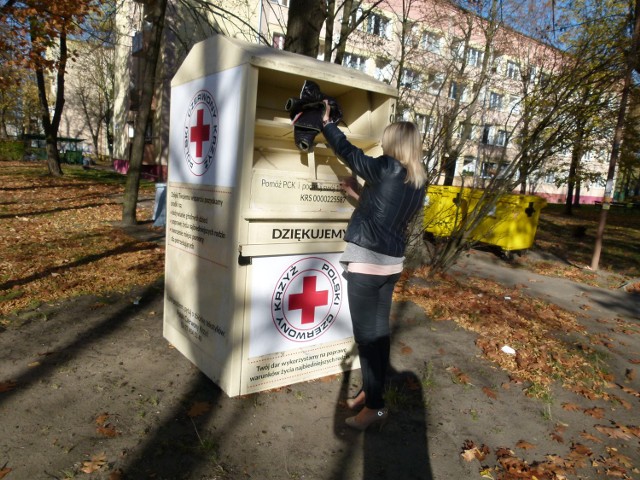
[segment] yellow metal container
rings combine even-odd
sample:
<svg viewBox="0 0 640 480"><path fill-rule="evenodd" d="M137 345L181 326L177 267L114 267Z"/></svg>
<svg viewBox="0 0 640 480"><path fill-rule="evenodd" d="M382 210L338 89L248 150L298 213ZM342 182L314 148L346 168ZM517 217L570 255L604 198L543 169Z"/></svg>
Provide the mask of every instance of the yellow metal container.
<svg viewBox="0 0 640 480"><path fill-rule="evenodd" d="M460 225L464 224L468 214L472 211L475 206L475 201L470 206L471 194L472 189L464 187L444 186L435 185L428 187L425 199L425 203L423 224L425 231L429 232L438 237L447 236L451 235Z"/></svg>
<svg viewBox="0 0 640 480"><path fill-rule="evenodd" d="M530 248L533 244L541 210L546 205L546 201L540 197L529 195L505 194L499 197L494 208L474 227L470 234L472 240L501 247L504 251L522 250ZM426 194L423 225L425 230L437 237L446 237L465 225L470 216L479 204L485 201L483 190L464 187L442 186L429 186Z"/></svg>
<svg viewBox="0 0 640 480"><path fill-rule="evenodd" d="M473 231L471 237L477 241L501 247L504 251L522 250L530 248L534 242L541 209L545 207L547 202L543 198L529 195L504 194L496 201L495 210L485 217Z"/></svg>

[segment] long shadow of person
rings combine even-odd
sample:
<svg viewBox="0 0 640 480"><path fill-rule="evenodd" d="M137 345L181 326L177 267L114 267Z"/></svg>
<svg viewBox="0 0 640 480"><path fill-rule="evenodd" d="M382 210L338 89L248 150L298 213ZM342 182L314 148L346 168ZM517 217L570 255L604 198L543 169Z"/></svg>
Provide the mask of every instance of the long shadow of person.
<svg viewBox="0 0 640 480"><path fill-rule="evenodd" d="M390 368L386 397L386 403L390 411L390 419L382 430L368 430L364 433L363 472L362 480L376 480L380 479L399 480L411 479L422 480L433 480L427 439L427 424L425 402L420 378L414 372L408 371L399 372Z"/></svg>
<svg viewBox="0 0 640 480"><path fill-rule="evenodd" d="M349 396L352 371L346 368L338 395L334 417L334 435L341 444L340 453L334 466L334 470L327 478L334 480L352 480L362 475L362 480L433 480L429 458L427 435L427 414L421 379L414 372L408 371L399 372L391 367L388 372L385 400L390 412L389 422L381 429L371 428L363 433L351 429L345 425L345 418L354 414L346 406L346 400ZM358 458L362 458L362 466L355 464ZM362 456L357 451L362 447ZM354 348L352 355L358 350Z"/></svg>

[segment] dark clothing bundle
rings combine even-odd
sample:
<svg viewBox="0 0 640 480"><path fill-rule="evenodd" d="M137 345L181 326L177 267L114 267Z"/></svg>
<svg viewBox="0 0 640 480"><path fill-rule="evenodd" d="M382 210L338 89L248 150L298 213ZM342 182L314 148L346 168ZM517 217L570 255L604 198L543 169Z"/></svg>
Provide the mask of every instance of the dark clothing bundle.
<svg viewBox="0 0 640 480"><path fill-rule="evenodd" d="M386 155L375 158L365 155L362 150L352 145L335 124L327 124L323 130L325 138L338 157L342 160L359 176L365 180L365 185L360 195L358 205L353 213L346 232L345 241L353 243L373 251L395 257L403 257L406 245L406 230L409 222L417 211L422 208L425 196L425 187L417 188L405 183L406 169L395 159Z"/></svg>
<svg viewBox="0 0 640 480"><path fill-rule="evenodd" d="M330 110L329 121L336 123L342 120L342 111L336 100L322 93L318 85L314 81L306 80L303 86L300 94L300 98L290 98L286 103L285 108L289 113L291 119L294 126L294 138L296 146L302 151L312 151L315 138L322 130L323 126L323 118L326 106L323 100L327 100Z"/></svg>

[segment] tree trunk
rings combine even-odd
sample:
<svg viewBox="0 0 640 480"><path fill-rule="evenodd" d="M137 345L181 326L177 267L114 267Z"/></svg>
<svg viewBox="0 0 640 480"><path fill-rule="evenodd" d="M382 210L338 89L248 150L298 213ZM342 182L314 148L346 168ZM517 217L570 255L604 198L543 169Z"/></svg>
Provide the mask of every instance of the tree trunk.
<svg viewBox="0 0 640 480"><path fill-rule="evenodd" d="M581 148L579 145L575 145L572 154L567 184L567 195L565 201L565 206L564 213L567 215L572 215L573 196L576 179L576 175L578 167L579 159L581 155Z"/></svg>
<svg viewBox="0 0 640 480"><path fill-rule="evenodd" d="M315 58L317 58L319 50L319 39L321 30L327 16L325 4L324 0L296 0L291 2L288 15L287 32L285 39L284 50Z"/></svg>
<svg viewBox="0 0 640 480"><path fill-rule="evenodd" d="M335 12L335 0L328 0L327 3L326 13L325 32L324 59L325 62L330 62L332 57L333 43L334 30Z"/></svg>
<svg viewBox="0 0 640 480"><path fill-rule="evenodd" d="M636 47L640 39L640 0L636 0L634 10L634 25L631 51L627 60L627 69L624 82L618 115L611 152L608 172L600 219L596 235L596 239L591 264L591 270L598 270L607 215L612 198L615 170L620 151L620 147L624 131L627 105L632 85L632 81L635 63L637 62L638 54Z"/></svg>
<svg viewBox="0 0 640 480"><path fill-rule="evenodd" d="M58 176L64 175L61 168L57 144L58 131L64 105L64 92L66 63L68 54L67 49L66 35L64 31L60 34L59 45L59 60L56 72L57 76L55 104L53 117L50 117L49 110L49 103L47 97L47 86L45 80L44 70L41 68L36 69L36 77L41 108L41 116L43 128L45 135L48 168L51 175ZM31 32L32 42L35 37L35 24Z"/></svg>
<svg viewBox="0 0 640 480"><path fill-rule="evenodd" d="M335 63L342 64L345 52L347 39L353 28L355 28L355 20L353 25L350 25L351 16L351 12L353 8L353 0L345 0L343 6L343 16L341 24L340 35L338 43L336 47L336 52Z"/></svg>
<svg viewBox="0 0 640 480"><path fill-rule="evenodd" d="M122 223L126 225L135 225L137 221L136 214L139 186L141 175L141 169L144 153L146 128L151 118L151 108L155 87L156 69L158 61L163 31L167 0L156 0L145 5L146 18L152 25L148 50L143 58L144 66L141 81L142 88L139 108L134 129L134 135L133 144L125 188L122 215Z"/></svg>

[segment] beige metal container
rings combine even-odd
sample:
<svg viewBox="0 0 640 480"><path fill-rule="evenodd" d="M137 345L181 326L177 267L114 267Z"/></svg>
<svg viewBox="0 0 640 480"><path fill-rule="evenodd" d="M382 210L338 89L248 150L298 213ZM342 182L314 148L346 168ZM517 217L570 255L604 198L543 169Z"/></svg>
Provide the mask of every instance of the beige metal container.
<svg viewBox="0 0 640 480"><path fill-rule="evenodd" d="M231 397L334 374L357 366L346 294L346 285L338 259L344 247L343 237L353 206L338 187L341 179L352 174L323 144L323 137L310 155L296 150L292 128L284 106L288 98L298 97L305 79L316 81L324 93L337 99L343 110L349 139L370 154L378 154L380 135L395 111L395 90L359 72L302 56L217 35L194 46L172 81L169 168L167 187L167 222L164 336Z"/></svg>

